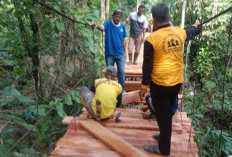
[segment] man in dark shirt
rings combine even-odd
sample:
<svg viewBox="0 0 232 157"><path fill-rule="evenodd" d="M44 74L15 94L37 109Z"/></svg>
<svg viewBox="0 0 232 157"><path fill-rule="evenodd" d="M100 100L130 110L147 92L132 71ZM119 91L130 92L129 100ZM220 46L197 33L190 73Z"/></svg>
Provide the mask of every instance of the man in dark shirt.
<svg viewBox="0 0 232 157"><path fill-rule="evenodd" d="M130 23L130 34L128 46L129 64L132 64L132 60L133 50L135 47L134 59L133 64L137 64L137 59L140 51L141 45L144 42L146 30L147 28L147 19L143 14L145 11L145 7L144 5L140 5L138 9L138 12L131 12L130 14L124 23L125 26L128 23Z"/></svg>
<svg viewBox="0 0 232 157"><path fill-rule="evenodd" d="M158 29L149 35L146 39L144 46L144 54L143 69L142 86L139 93L140 97L144 97L148 87L150 86L150 91L153 105L155 109L156 113L157 122L160 130L160 134L158 134L154 137L158 140L158 146L154 145L144 146L144 149L150 152L157 153L164 155L170 155L171 137L172 126L173 106L180 89L181 85L183 82L183 70L184 66L183 59L183 46L185 41L192 39L195 34L196 34L199 23L194 24L193 26L188 29L183 29L177 26L171 26L169 22L169 10L168 6L162 3L152 6L152 13L154 26Z"/></svg>

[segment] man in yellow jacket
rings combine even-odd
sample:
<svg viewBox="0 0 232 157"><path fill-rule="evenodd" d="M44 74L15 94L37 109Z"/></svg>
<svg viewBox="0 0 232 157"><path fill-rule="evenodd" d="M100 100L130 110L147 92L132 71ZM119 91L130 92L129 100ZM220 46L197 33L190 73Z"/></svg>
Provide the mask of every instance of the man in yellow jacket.
<svg viewBox="0 0 232 157"><path fill-rule="evenodd" d="M84 105L88 112L90 114L94 117L98 116L97 115L97 106L96 102L98 99L101 103L101 115L97 118L103 119L110 118L113 114L115 110L116 106L120 106L122 95L121 96L122 91L122 87L119 83L115 81L116 73L116 69L112 66L107 66L105 74L105 78L97 79L95 81L95 94L91 91L85 86L83 86L80 90L80 96Z"/></svg>
<svg viewBox="0 0 232 157"><path fill-rule="evenodd" d="M144 55L143 68L142 86L139 93L140 97L144 97L144 96L150 85L150 91L152 100L152 104L155 109L157 122L161 133L153 137L158 140L158 146L154 145L144 146L144 149L150 152L156 153L164 155L170 155L171 138L173 109L174 104L182 83L183 83L183 70L184 66L183 59L183 46L186 40L190 40L197 32L198 23L194 25L188 29L183 29L177 26L171 26L169 22L170 20L169 14L169 10L168 6L162 3L153 6L152 9L153 22L154 26L157 30L149 35L146 39L144 45Z"/></svg>

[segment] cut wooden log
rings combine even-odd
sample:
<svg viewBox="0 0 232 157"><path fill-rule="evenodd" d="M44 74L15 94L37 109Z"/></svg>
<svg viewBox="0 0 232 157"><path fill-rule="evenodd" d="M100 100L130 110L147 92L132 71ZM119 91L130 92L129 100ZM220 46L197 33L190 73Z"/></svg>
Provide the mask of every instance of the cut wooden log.
<svg viewBox="0 0 232 157"><path fill-rule="evenodd" d="M123 93L122 98L122 105L123 105L136 102L141 102L141 98L140 100L139 94L139 90L135 91ZM146 95L149 95L150 94L150 90L148 90L146 94L145 95L145 96L142 100L142 101L146 101L145 100Z"/></svg>
<svg viewBox="0 0 232 157"><path fill-rule="evenodd" d="M95 121L90 119L90 120L83 121L79 122L80 125L94 136L98 139L117 152L122 155L126 157L146 157L147 155L134 147L130 144L125 141L121 138L110 131Z"/></svg>

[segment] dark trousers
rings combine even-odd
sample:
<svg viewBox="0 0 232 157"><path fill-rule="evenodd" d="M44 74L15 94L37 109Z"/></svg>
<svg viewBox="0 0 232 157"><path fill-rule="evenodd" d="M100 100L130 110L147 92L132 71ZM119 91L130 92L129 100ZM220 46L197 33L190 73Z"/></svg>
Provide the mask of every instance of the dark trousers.
<svg viewBox="0 0 232 157"><path fill-rule="evenodd" d="M160 132L158 143L158 147L162 155L169 155L170 153L171 138L172 126L173 107L175 103L176 98L179 92L181 85L182 84L178 84L174 86L170 86L166 87L167 86L161 86L157 85L152 82L150 84L150 90L152 99L152 103L155 109L156 113L156 117Z"/></svg>

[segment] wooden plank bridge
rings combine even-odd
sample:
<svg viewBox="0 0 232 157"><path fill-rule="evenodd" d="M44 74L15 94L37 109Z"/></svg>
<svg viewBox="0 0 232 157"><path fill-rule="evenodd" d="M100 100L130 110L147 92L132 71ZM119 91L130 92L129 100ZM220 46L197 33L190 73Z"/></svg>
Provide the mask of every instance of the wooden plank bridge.
<svg viewBox="0 0 232 157"><path fill-rule="evenodd" d="M159 133L159 128L155 120L147 120L143 118L143 114L149 114L142 112L139 105L134 109L124 108L117 108L114 114L115 117L120 111L121 113L120 122L116 122L113 117L107 120L101 121L102 122L89 121L87 117L87 113L84 109L82 114L78 117L66 116L61 123L69 125L67 131L63 137L59 139L50 155L52 157L64 156L97 157L112 157L127 156L125 157L144 156L158 157L162 155L154 154L144 151L143 146L145 145L157 145L157 140L153 139L152 135L155 133ZM192 120L188 118L186 112L177 112L173 119L172 127L171 150L170 157L198 157L198 147L194 140L195 134L191 124ZM125 88L127 92L123 96L123 103L124 105L132 103L140 103L140 101L137 90L141 88L142 64L142 52L139 56L137 65L126 65L125 70L126 84Z"/></svg>

